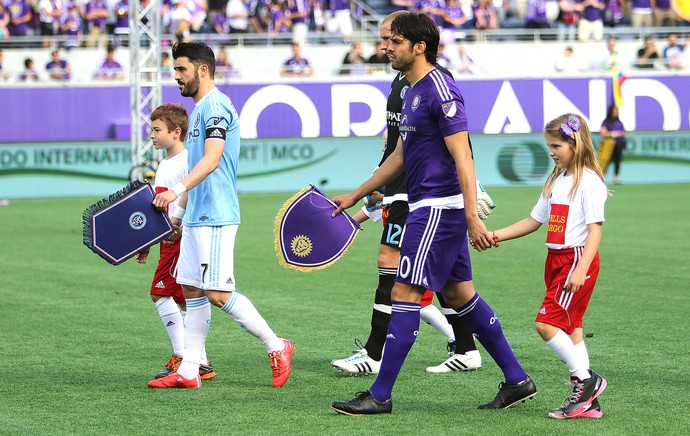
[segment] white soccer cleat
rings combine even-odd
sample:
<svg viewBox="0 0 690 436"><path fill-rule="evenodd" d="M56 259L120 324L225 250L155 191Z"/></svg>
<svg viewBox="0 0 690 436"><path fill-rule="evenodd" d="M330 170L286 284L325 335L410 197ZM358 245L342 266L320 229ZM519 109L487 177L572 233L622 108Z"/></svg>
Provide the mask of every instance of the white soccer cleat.
<svg viewBox="0 0 690 436"><path fill-rule="evenodd" d="M380 362L376 361L369 357L365 348L361 348L360 350L356 350L352 356L342 359L338 359L331 361L331 365L336 368L347 373L359 375L378 374L380 367Z"/></svg>
<svg viewBox="0 0 690 436"><path fill-rule="evenodd" d="M481 355L478 350L473 350L463 354L453 354L446 360L437 366L431 367L427 367L426 371L430 373L442 373L466 371L472 371L481 368Z"/></svg>

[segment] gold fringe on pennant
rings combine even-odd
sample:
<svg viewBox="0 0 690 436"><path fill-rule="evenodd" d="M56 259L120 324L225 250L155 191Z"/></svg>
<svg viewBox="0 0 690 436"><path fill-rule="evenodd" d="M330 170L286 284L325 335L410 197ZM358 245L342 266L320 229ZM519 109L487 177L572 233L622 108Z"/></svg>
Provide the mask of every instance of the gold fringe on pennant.
<svg viewBox="0 0 690 436"><path fill-rule="evenodd" d="M285 268L303 272L311 272L324 269L329 267L338 261L348 251L358 234L358 232L355 233L350 243L340 255L336 257L331 261L322 265L311 267L306 267L293 265L287 262L284 256L280 241L280 229L282 221L289 206L301 196L309 191L313 191L315 187L312 183L308 187L301 190L292 196L283 204L276 217L274 225L274 248L280 264ZM341 212L347 215L345 211ZM361 227L356 230L360 231Z"/></svg>

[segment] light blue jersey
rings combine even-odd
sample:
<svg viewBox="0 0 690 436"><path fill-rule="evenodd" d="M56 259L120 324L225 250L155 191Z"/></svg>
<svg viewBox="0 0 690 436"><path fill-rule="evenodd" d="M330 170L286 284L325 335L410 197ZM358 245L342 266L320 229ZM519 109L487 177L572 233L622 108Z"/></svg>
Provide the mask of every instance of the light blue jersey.
<svg viewBox="0 0 690 436"><path fill-rule="evenodd" d="M240 224L240 213L237 190L237 170L240 147L240 127L238 115L228 96L214 88L196 104L189 118L189 127L185 143L188 153L188 163L190 172L204 155L205 140L216 137L225 140L225 147L218 168L199 184L188 192L188 201L183 225L188 227L235 225Z"/></svg>

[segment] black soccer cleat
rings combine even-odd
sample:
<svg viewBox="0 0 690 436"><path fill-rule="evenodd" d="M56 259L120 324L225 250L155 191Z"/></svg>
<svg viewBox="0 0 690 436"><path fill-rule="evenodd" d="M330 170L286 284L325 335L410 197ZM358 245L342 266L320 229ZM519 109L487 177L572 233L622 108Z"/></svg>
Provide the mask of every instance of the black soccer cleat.
<svg viewBox="0 0 690 436"><path fill-rule="evenodd" d="M354 399L342 402L333 402L331 406L338 413L352 416L378 414L392 413L392 400L390 399L384 402L376 400L368 390L366 391L357 393Z"/></svg>
<svg viewBox="0 0 690 436"><path fill-rule="evenodd" d="M582 381L574 377L572 378L573 390L572 394L567 398L563 408L564 413L568 418L572 418L576 417L590 409L593 402L603 391L607 385L607 381L596 373L590 371L591 377Z"/></svg>
<svg viewBox="0 0 690 436"><path fill-rule="evenodd" d="M507 384L502 381L499 385L499 391L495 398L490 402L482 404L477 408L481 409L505 409L510 407L519 402L523 402L536 396L537 391L536 386L532 379L528 376L525 380L515 385Z"/></svg>

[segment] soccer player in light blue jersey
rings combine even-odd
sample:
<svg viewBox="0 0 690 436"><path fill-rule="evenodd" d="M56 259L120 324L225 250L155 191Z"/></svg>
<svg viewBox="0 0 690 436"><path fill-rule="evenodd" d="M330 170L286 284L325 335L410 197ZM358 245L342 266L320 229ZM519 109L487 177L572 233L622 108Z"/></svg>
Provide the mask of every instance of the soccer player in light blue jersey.
<svg viewBox="0 0 690 436"><path fill-rule="evenodd" d="M467 233L475 248L481 251L496 244L478 216L475 170L469 142L467 118L463 98L454 81L434 67L439 41L438 26L427 15L415 12L398 14L391 24L391 33L387 53L393 68L404 73L411 86L404 96L399 128L400 140L395 150L369 179L350 194L332 198L339 205L334 215L358 202L363 196L394 179L404 170L406 174L409 209L392 298L391 316L379 373L371 388L348 401L334 402L331 406L339 413L353 415L391 413L393 386L408 353L415 341L419 325L420 302L425 289L441 292L447 304L456 310L500 368L505 378L494 400L478 406L482 409L506 408L536 396L536 386L517 360L504 335L499 321L492 308L474 291Z"/></svg>
<svg viewBox="0 0 690 436"><path fill-rule="evenodd" d="M273 387L282 387L291 374L291 361L294 350L293 343L276 335L248 298L236 291L234 272L234 243L240 220L240 214L236 182L240 146L239 117L230 99L214 85L215 57L211 48L202 42L177 43L173 48L175 77L182 95L194 99L195 107L189 118L189 125L186 140L189 174L169 190L157 195L152 203L157 207L163 208L187 191L187 204L181 204L174 212L173 224L184 226L176 278L182 286L187 305L187 314L185 320L185 347L183 359L177 371L168 376L149 382L149 388L200 388L201 382L198 374L203 350L211 321L211 303L232 316L241 327L259 339L269 355Z"/></svg>

